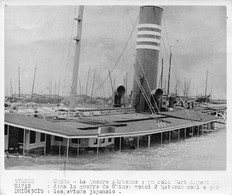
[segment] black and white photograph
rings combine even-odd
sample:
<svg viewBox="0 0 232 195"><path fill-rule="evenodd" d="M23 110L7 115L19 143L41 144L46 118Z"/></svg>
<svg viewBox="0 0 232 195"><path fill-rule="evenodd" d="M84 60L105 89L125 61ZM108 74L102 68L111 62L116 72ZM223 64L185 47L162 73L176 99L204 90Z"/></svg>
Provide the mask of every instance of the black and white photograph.
<svg viewBox="0 0 232 195"><path fill-rule="evenodd" d="M196 173L200 171L225 173L230 166L228 156L227 100L228 36L228 4L163 4L150 1L131 4L48 4L43 5L29 4L3 4L4 16L4 54L3 75L4 87L1 94L4 100L4 135L1 154L5 174L17 171L34 171L48 174L53 171L70 172L88 171L88 174L100 171L119 171L136 173L140 171L152 174L174 171ZM58 186L44 194L69 194L68 188L63 186L62 193L57 190ZM113 193L98 190L85 193L95 195ZM127 194L122 187L115 187L115 194ZM151 189L151 182L141 184L143 189ZM170 188L167 183L157 182L158 187L163 190L162 183ZM192 186L201 186L206 183L196 183L192 182ZM130 184L120 181L113 186ZM54 187L58 184L67 185L67 182L55 182ZM86 194L83 192L73 191L73 194ZM17 190L13 193L24 193ZM14 181L15 189L18 182ZM210 186L210 190L217 188ZM180 183L176 182L181 190Z"/></svg>

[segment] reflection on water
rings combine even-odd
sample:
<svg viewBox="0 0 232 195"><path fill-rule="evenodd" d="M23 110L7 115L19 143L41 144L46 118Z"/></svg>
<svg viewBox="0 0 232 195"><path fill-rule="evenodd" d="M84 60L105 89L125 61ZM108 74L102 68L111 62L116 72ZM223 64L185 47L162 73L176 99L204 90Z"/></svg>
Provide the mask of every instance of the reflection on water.
<svg viewBox="0 0 232 195"><path fill-rule="evenodd" d="M128 149L122 150L121 152L117 151L103 152L99 153L99 155L93 154L80 155L74 158L69 158L68 164L64 165L64 158L58 158L54 156L39 157L33 158L11 158L5 160L7 170L8 169L55 169L61 170L65 168L73 170L226 170L226 129L224 128L211 133L204 134L199 137L193 137L186 140L183 139L169 144L155 145L151 145L151 148L143 147L134 150Z"/></svg>

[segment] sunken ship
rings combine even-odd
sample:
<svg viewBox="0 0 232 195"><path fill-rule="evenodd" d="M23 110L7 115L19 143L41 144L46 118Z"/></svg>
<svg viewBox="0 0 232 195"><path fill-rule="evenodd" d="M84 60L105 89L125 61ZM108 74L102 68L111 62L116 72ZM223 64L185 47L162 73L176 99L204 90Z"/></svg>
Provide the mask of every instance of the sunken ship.
<svg viewBox="0 0 232 195"><path fill-rule="evenodd" d="M71 96L70 108L64 109L60 109L50 112L46 111L47 109L41 106L34 107L27 112L20 112L20 108L12 110L8 108L5 113L5 150L8 154L16 152L22 155L30 154L32 152L36 152L44 155L54 153L58 151L67 157L71 155L78 155L85 150L93 149L98 153L99 149L108 148L121 150L125 147L134 148L138 148L142 145L149 148L153 142L158 140L161 144L164 142L169 142L173 139L185 139L192 136L198 136L206 131L213 131L221 120L217 115L222 110L215 110L211 109L204 113L199 109L192 107L187 109L183 106L175 107L172 98L163 98L163 89L158 87L157 81L161 39L161 29L162 8L155 6L143 6L140 8L139 19L137 30L136 53L133 87L131 95L131 107L124 107L121 100L125 94L125 86L119 86L114 94L113 106L106 108L85 108L75 107L75 101L79 63L80 49L81 39L80 39L83 14L83 6L80 6L79 14L76 20L79 27L79 35L75 40L76 47L73 74L73 82Z"/></svg>

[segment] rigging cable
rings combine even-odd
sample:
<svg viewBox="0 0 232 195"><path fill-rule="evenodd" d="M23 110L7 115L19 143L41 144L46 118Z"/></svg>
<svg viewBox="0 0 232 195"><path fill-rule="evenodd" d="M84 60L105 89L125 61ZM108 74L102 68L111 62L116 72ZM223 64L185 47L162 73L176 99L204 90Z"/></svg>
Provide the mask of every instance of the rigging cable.
<svg viewBox="0 0 232 195"><path fill-rule="evenodd" d="M113 66L110 71L112 72L117 65L124 53L125 49L126 49L131 38L137 23L138 19L138 16L135 22L131 32L124 47L123 48L118 58ZM107 79L108 79L109 75L107 75L100 85L95 89L98 89L104 84Z"/></svg>
<svg viewBox="0 0 232 195"><path fill-rule="evenodd" d="M145 100L148 105L150 110L151 110L151 113L156 113L153 107L152 106L152 105L142 85L143 84L141 84L139 79L137 75L136 74L135 72L135 79L138 85L140 90L142 93Z"/></svg>
<svg viewBox="0 0 232 195"><path fill-rule="evenodd" d="M139 62L139 64L144 76L147 83L148 88L149 88L151 94L151 89L148 81L143 68L139 58L137 54L136 55L136 56ZM152 94L151 96L152 98L158 111L159 114L160 112L160 111L154 98Z"/></svg>
<svg viewBox="0 0 232 195"><path fill-rule="evenodd" d="M163 14L163 18L162 16L164 23L165 29L168 43L169 45L170 43L169 44L169 40L167 30L165 21L164 16ZM175 70L174 72L174 68L172 68L173 70L173 72L176 78L177 82L178 83L182 83L178 80ZM164 47L164 48L166 52L166 53L168 57L168 53L163 40L162 39ZM190 117L190 115L186 108L184 107L185 110L188 116ZM173 66L172 67L176 66L175 65L173 60L172 58ZM182 101L183 101L181 97L182 96L179 96L181 100ZM170 50L171 53L171 49L170 45L169 46ZM182 91L185 91L182 89L181 87ZM190 120L192 121L191 118Z"/></svg>
<svg viewBox="0 0 232 195"><path fill-rule="evenodd" d="M173 57L172 60L173 66L171 67L173 71L173 72L178 84L183 88L183 84L182 83L178 78L179 77L176 71L175 67L175 63ZM171 48L168 36L167 29L165 21L165 19L164 15L163 15L162 19L163 17L165 31L167 38L168 46L170 50L171 53ZM162 39L163 44L167 57L168 59L169 57L169 55L166 47L165 44L164 40ZM181 90L184 91L184 89Z"/></svg>

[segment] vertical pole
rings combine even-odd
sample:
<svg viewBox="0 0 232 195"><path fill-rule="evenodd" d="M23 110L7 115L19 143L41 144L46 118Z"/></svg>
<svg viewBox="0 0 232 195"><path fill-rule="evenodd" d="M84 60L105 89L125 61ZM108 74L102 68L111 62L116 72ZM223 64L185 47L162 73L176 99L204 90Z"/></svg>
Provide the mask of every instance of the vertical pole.
<svg viewBox="0 0 232 195"><path fill-rule="evenodd" d="M178 92L178 80L176 83L176 90L175 88L176 92L175 92L177 96Z"/></svg>
<svg viewBox="0 0 232 195"><path fill-rule="evenodd" d="M97 138L97 156L98 158L99 148L99 143L100 139Z"/></svg>
<svg viewBox="0 0 232 195"><path fill-rule="evenodd" d="M192 130L192 137L194 134L194 128L192 127L191 126Z"/></svg>
<svg viewBox="0 0 232 195"><path fill-rule="evenodd" d="M125 97L127 97L127 74L129 73L126 72L125 85L125 91L126 89L125 93Z"/></svg>
<svg viewBox="0 0 232 195"><path fill-rule="evenodd" d="M11 98L13 96L13 92L12 81L10 77L10 94Z"/></svg>
<svg viewBox="0 0 232 195"><path fill-rule="evenodd" d="M115 90L116 87L116 82L114 77L114 85L113 86Z"/></svg>
<svg viewBox="0 0 232 195"><path fill-rule="evenodd" d="M165 80L164 86L165 84L164 89L164 93L168 94L167 93L167 81Z"/></svg>
<svg viewBox="0 0 232 195"><path fill-rule="evenodd" d="M89 80L90 70L90 66L89 69L87 78L86 91L85 95L87 96L88 92L88 86Z"/></svg>
<svg viewBox="0 0 232 195"><path fill-rule="evenodd" d="M44 157L46 153L46 146L47 138L47 134L45 134L45 138L44 151Z"/></svg>
<svg viewBox="0 0 232 195"><path fill-rule="evenodd" d="M125 87L126 80L125 75L127 73L124 72L123 85Z"/></svg>
<svg viewBox="0 0 232 195"><path fill-rule="evenodd" d="M178 129L178 142L180 139L180 129Z"/></svg>
<svg viewBox="0 0 232 195"><path fill-rule="evenodd" d="M19 95L18 93L19 96L19 100L20 98L20 65L18 68L18 85Z"/></svg>
<svg viewBox="0 0 232 195"><path fill-rule="evenodd" d="M171 131L169 131L169 144L171 140Z"/></svg>
<svg viewBox="0 0 232 195"><path fill-rule="evenodd" d="M151 135L148 135L148 148L150 148L150 141Z"/></svg>
<svg viewBox="0 0 232 195"><path fill-rule="evenodd" d="M26 148L25 149L26 145L25 140L26 142L25 136L26 130L24 128L24 132L23 143L23 157L25 154L25 150Z"/></svg>
<svg viewBox="0 0 232 195"><path fill-rule="evenodd" d="M56 97L57 86L57 82L55 80L55 88L54 97Z"/></svg>
<svg viewBox="0 0 232 195"><path fill-rule="evenodd" d="M208 75L208 70L206 73L206 81L205 94L205 98L207 95L207 87Z"/></svg>
<svg viewBox="0 0 232 195"><path fill-rule="evenodd" d="M58 141L59 145L59 165L60 163L60 155L61 157L60 150L60 141Z"/></svg>
<svg viewBox="0 0 232 195"><path fill-rule="evenodd" d="M103 96L106 97L104 86L103 84L102 86L103 92Z"/></svg>
<svg viewBox="0 0 232 195"><path fill-rule="evenodd" d="M78 94L82 95L82 88L81 83L81 79L79 79L79 81L80 93Z"/></svg>
<svg viewBox="0 0 232 195"><path fill-rule="evenodd" d="M184 130L184 135L186 140L186 127Z"/></svg>
<svg viewBox="0 0 232 195"><path fill-rule="evenodd" d="M32 90L31 94L32 96L34 92L35 78L36 74L37 64L35 67L33 81Z"/></svg>
<svg viewBox="0 0 232 195"><path fill-rule="evenodd" d="M67 138L67 151L66 158L66 162L68 162L69 149L69 138Z"/></svg>
<svg viewBox="0 0 232 195"><path fill-rule="evenodd" d="M67 138L67 144L66 149L67 147L66 153L66 157L64 165L64 170L66 170L66 164L68 163L68 159L69 147L69 138Z"/></svg>
<svg viewBox="0 0 232 195"><path fill-rule="evenodd" d="M169 66L168 80L168 84L167 95L169 95L170 82L171 68L171 63L172 53L170 53Z"/></svg>
<svg viewBox="0 0 232 195"><path fill-rule="evenodd" d="M163 136L161 131L161 146L162 144L163 140L162 142Z"/></svg>
<svg viewBox="0 0 232 195"><path fill-rule="evenodd" d="M60 145L61 147L60 142L59 140L59 159L60 157L61 153L60 155L61 151L60 153Z"/></svg>
<svg viewBox="0 0 232 195"><path fill-rule="evenodd" d="M80 139L78 137L78 141L77 145L78 143L77 148L77 153L79 156L80 150Z"/></svg>
<svg viewBox="0 0 232 195"><path fill-rule="evenodd" d="M8 140L7 153L7 157L9 157L9 137L10 139L9 128L10 128L8 124L7 129Z"/></svg>
<svg viewBox="0 0 232 195"><path fill-rule="evenodd" d="M7 128L8 141L8 146L9 144L9 136L10 138L9 133L10 129L10 125L8 125Z"/></svg>
<svg viewBox="0 0 232 195"><path fill-rule="evenodd" d="M162 59L162 63L161 76L161 90L163 87L163 57Z"/></svg>
<svg viewBox="0 0 232 195"><path fill-rule="evenodd" d="M95 80L95 70L94 72L94 76L93 80L91 93L91 97L93 97L93 93Z"/></svg>
<svg viewBox="0 0 232 195"><path fill-rule="evenodd" d="M114 87L116 86L113 86L111 74L110 69L109 71L109 75L111 86L112 92L112 96L114 93Z"/></svg>
<svg viewBox="0 0 232 195"><path fill-rule="evenodd" d="M57 95L59 96L60 88L60 81L59 79L58 86L58 91Z"/></svg>
<svg viewBox="0 0 232 195"><path fill-rule="evenodd" d="M197 136L199 136L199 127L198 125Z"/></svg>
<svg viewBox="0 0 232 195"><path fill-rule="evenodd" d="M139 149L139 137L138 135L137 142L137 149Z"/></svg>
<svg viewBox="0 0 232 195"><path fill-rule="evenodd" d="M14 94L16 95L12 97L16 97L17 92L17 88L16 83L14 87L16 89L14 91L16 92Z"/></svg>
<svg viewBox="0 0 232 195"><path fill-rule="evenodd" d="M121 151L121 136L119 139L119 151Z"/></svg>
<svg viewBox="0 0 232 195"><path fill-rule="evenodd" d="M50 85L49 88L49 96L51 99L52 95L52 80L51 78L49 85Z"/></svg>
<svg viewBox="0 0 232 195"><path fill-rule="evenodd" d="M81 42L82 26L83 12L84 8L83 6L79 6L78 15L78 17L74 19L76 19L78 23L77 28L77 35L75 39L76 43L75 52L74 64L73 68L72 83L71 93L70 102L70 108L73 109L75 108L76 93L77 89L77 80L79 68L80 52Z"/></svg>

